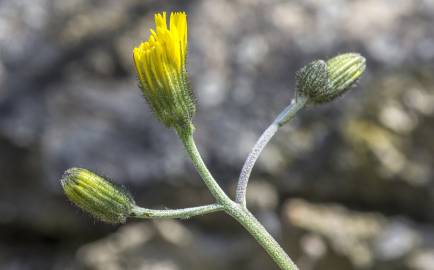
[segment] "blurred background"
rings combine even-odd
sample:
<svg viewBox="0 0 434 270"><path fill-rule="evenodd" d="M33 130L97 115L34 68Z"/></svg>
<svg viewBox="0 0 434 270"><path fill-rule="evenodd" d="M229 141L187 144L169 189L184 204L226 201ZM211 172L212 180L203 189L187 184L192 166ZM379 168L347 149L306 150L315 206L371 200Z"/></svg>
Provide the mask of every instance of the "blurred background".
<svg viewBox="0 0 434 270"><path fill-rule="evenodd" d="M0 270L51 269L236 270L277 270L270 258L235 221L221 213L185 220L131 221L121 226L106 225L94 220L70 204L63 195L58 179L68 167L84 167L100 173L127 187L140 205L151 208L178 208L210 203L212 199L194 170L175 134L156 121L139 93L132 63L132 49L148 37L155 12L184 10L188 13L189 33L189 75L199 105L195 119L197 143L209 167L224 188L232 195L240 168L256 139L292 97L295 71L314 59L326 59L342 52L357 51L367 57L368 69L357 87L342 98L330 104L305 109L271 141L254 169L249 190L249 206L303 270L332 269L433 270L434 261L434 0L327 0L323 1L241 0L202 1L80 0L1 0L0 5Z"/></svg>

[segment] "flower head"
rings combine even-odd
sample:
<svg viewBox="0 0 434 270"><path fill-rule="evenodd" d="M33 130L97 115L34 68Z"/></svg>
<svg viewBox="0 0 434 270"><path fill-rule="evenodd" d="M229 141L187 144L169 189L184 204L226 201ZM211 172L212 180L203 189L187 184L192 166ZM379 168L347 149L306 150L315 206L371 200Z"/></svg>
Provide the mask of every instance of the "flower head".
<svg viewBox="0 0 434 270"><path fill-rule="evenodd" d="M80 208L100 220L109 223L124 223L135 205L134 201L130 194L124 189L116 185L88 170L80 168L71 168L66 171L62 177L61 184L68 199Z"/></svg>
<svg viewBox="0 0 434 270"><path fill-rule="evenodd" d="M169 127L177 127L191 126L191 120L195 111L194 99L191 91L189 87L186 68L187 48L187 17L185 12L175 12L170 14L170 19L169 28L167 25L166 12L155 14L155 22L156 26L155 30L151 29L151 33L148 41L143 42L133 50L133 57L138 76L140 89L141 88L145 98L159 120Z"/></svg>
<svg viewBox="0 0 434 270"><path fill-rule="evenodd" d="M344 53L346 54L341 54L332 58L327 61L327 69L330 86L331 88L336 89L336 92L344 92L354 85L363 73L366 67L366 59L358 53Z"/></svg>
<svg viewBox="0 0 434 270"><path fill-rule="evenodd" d="M366 61L364 57L356 53L345 53L334 57L326 61L320 60L316 60L310 63L298 71L296 75L296 82L297 94L308 97L310 103L318 104L328 102L333 100L347 91L356 83L363 73L366 67Z"/></svg>

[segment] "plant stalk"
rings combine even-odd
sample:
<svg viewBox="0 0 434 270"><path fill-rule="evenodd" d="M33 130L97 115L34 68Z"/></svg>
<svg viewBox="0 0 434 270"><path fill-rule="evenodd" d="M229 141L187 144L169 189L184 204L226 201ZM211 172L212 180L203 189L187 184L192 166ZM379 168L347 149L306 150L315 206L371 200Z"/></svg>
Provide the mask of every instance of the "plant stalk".
<svg viewBox="0 0 434 270"><path fill-rule="evenodd" d="M256 240L265 250L279 267L283 270L298 270L297 266L293 263L291 259L277 242L259 222L246 208L231 200L221 188L208 170L195 144L192 133L183 134L182 130L177 130L178 133L193 163L204 182L217 202L222 206L224 211L230 215L240 223Z"/></svg>
<svg viewBox="0 0 434 270"><path fill-rule="evenodd" d="M278 266L283 270L298 270L298 268L288 255L283 249L280 245L273 237L253 215L248 209L244 207L237 203L233 203L232 207L225 207L225 212L232 216L235 219L249 232L264 249Z"/></svg>
<svg viewBox="0 0 434 270"><path fill-rule="evenodd" d="M181 209L166 209L162 210L154 209L150 209L144 208L137 206L133 208L130 217L141 218L174 218L187 219L194 216L202 215L220 211L224 210L222 206L218 204L212 204L208 205Z"/></svg>
<svg viewBox="0 0 434 270"><path fill-rule="evenodd" d="M236 190L236 197L235 201L240 204L244 207L246 207L246 196L248 183L251 173L256 162L262 152L273 136L276 134L280 127L292 119L299 110L304 107L307 101L307 98L303 96L300 96L295 99L281 112L267 129L263 133L259 138L252 149L247 158L244 164L240 174Z"/></svg>
<svg viewBox="0 0 434 270"><path fill-rule="evenodd" d="M212 195L216 200L216 201L224 206L227 203L232 201L226 194L219 185L210 172L201 157L200 153L197 148L193 136L193 132L182 132L185 130L177 129L177 132L181 139L183 143L185 148L189 155L192 161L194 166Z"/></svg>

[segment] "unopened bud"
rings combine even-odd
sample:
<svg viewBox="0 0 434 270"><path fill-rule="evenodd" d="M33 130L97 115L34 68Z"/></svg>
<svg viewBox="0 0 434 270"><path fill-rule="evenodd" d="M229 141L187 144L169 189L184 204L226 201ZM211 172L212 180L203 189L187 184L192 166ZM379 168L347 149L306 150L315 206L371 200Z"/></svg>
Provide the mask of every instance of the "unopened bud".
<svg viewBox="0 0 434 270"><path fill-rule="evenodd" d="M355 53L345 53L332 58L327 61L327 69L329 81L329 88L334 92L330 94L330 99L333 99L338 96L344 93L354 85L363 73L366 67L366 59L359 54Z"/></svg>
<svg viewBox="0 0 434 270"><path fill-rule="evenodd" d="M125 222L135 204L135 203L131 195L123 188L114 184L90 171L82 168L71 168L66 171L62 177L61 182L63 188L66 195L70 201L83 210L98 219L105 222L116 224Z"/></svg>
<svg viewBox="0 0 434 270"><path fill-rule="evenodd" d="M296 84L297 90L297 94L307 96L310 103L317 104L328 102L333 100L347 91L356 83L363 73L366 67L366 59L359 54L355 53L347 53L336 56L330 59L326 62L319 60L314 61L302 68L297 74L297 80Z"/></svg>
<svg viewBox="0 0 434 270"><path fill-rule="evenodd" d="M296 84L297 94L305 96L309 98L309 100L315 100L317 97L322 96L328 91L328 85L327 64L322 60L316 60L301 68L296 74Z"/></svg>

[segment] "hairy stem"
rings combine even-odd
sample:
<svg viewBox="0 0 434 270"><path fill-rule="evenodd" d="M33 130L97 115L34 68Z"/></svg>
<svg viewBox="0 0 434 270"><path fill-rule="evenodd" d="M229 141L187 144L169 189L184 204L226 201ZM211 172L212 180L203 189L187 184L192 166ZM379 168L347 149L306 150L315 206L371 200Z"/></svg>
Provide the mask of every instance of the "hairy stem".
<svg viewBox="0 0 434 270"><path fill-rule="evenodd" d="M264 249L279 267L283 270L298 270L298 268L288 255L279 244L273 237L253 215L244 207L236 203L229 208L225 208L225 211L238 221L256 240Z"/></svg>
<svg viewBox="0 0 434 270"><path fill-rule="evenodd" d="M224 205L231 201L231 200L222 189L212 175L205 164L197 148L193 137L192 132L184 132L178 129L177 132L181 139L183 143L185 148L189 155L195 167L202 179L214 198L221 204Z"/></svg>
<svg viewBox="0 0 434 270"><path fill-rule="evenodd" d="M262 151L277 131L278 131L279 127L277 123L273 122L262 134L249 154L242 168L241 172L236 189L236 202L240 203L244 208L246 205L246 196L248 181L253 168Z"/></svg>
<svg viewBox="0 0 434 270"><path fill-rule="evenodd" d="M162 210L154 209L150 209L144 208L137 206L132 209L131 217L140 218L174 218L187 219L194 216L203 215L215 212L222 211L223 207L218 204L211 204L207 205L195 207L179 209L166 209Z"/></svg>
<svg viewBox="0 0 434 270"><path fill-rule="evenodd" d="M244 164L240 174L236 190L236 202L241 204L244 207L246 207L246 197L248 182L253 168L257 160L264 149L273 136L277 133L279 127L290 121L301 108L303 108L307 101L307 98L301 96L293 100L290 105L285 108L276 118L270 126L265 130L256 143L249 154Z"/></svg>
<svg viewBox="0 0 434 270"><path fill-rule="evenodd" d="M298 270L297 266L292 261L290 258L277 242L257 220L246 208L231 200L221 188L211 174L203 161L193 139L192 133L183 133L181 129L177 131L193 163L204 182L217 202L222 206L224 211L230 215L240 223L256 240L265 250L282 270Z"/></svg>

